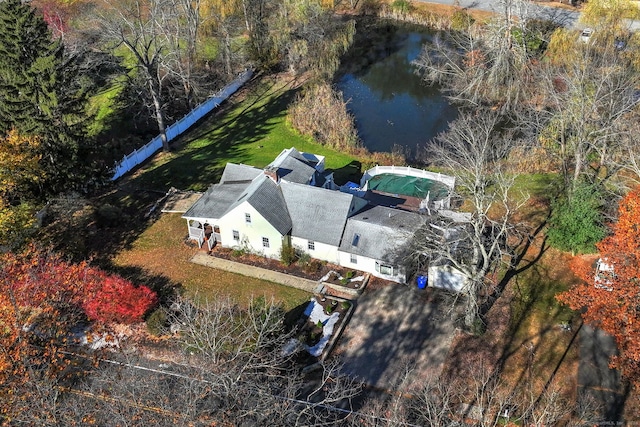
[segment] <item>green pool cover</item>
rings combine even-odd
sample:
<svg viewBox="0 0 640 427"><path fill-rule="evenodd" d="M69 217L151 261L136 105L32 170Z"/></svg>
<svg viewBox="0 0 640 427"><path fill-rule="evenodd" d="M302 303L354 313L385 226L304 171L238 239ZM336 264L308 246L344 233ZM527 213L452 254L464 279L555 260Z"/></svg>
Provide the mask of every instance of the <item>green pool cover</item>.
<svg viewBox="0 0 640 427"><path fill-rule="evenodd" d="M426 198L428 193L431 201L440 200L446 197L448 193L448 187L442 183L428 179L402 175L390 174L382 174L372 177L368 182L368 190L375 190L386 193L415 197L422 199Z"/></svg>

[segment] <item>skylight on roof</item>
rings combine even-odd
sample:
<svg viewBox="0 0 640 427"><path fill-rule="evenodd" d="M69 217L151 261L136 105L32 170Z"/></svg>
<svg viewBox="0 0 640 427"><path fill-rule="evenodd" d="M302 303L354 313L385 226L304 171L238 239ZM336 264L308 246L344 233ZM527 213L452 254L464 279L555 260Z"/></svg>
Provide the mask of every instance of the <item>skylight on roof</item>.
<svg viewBox="0 0 640 427"><path fill-rule="evenodd" d="M353 246L357 247L359 242L360 236L360 235L356 233L353 238L352 242L352 246Z"/></svg>

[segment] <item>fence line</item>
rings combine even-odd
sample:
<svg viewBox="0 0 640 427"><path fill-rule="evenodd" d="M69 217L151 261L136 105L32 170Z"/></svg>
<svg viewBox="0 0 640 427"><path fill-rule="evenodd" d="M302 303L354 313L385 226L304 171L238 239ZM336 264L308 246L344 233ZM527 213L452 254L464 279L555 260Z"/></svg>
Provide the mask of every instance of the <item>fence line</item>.
<svg viewBox="0 0 640 427"><path fill-rule="evenodd" d="M180 135L208 113L217 107L234 93L251 78L253 73L250 69L240 74L237 79L222 89L215 95L196 107L181 119L165 129L167 141L171 141ZM162 140L160 135L158 135L142 147L123 157L121 161L117 162L114 168L114 174L110 180L115 180L122 176L143 162L150 157L156 152L162 148Z"/></svg>

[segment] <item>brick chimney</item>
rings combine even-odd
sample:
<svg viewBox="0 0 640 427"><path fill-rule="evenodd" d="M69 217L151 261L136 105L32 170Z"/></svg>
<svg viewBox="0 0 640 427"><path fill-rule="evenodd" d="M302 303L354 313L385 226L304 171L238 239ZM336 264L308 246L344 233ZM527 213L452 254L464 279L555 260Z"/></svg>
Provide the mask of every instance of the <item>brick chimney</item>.
<svg viewBox="0 0 640 427"><path fill-rule="evenodd" d="M270 178L274 183L279 184L278 167L272 166L267 166L264 170L264 174Z"/></svg>

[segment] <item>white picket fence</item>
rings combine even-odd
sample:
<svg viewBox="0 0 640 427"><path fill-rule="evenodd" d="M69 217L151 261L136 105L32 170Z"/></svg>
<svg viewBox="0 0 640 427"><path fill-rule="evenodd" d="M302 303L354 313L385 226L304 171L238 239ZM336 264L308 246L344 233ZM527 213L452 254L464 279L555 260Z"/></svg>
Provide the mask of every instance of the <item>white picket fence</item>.
<svg viewBox="0 0 640 427"><path fill-rule="evenodd" d="M239 74L239 77L221 90L215 95L196 107L181 119L170 126L166 128L166 132L167 140L170 141L183 133L204 116L218 106L235 92L250 79L253 73L251 69ZM115 180L142 163L156 152L162 148L162 143L161 136L158 135L142 147L123 157L121 161L117 162L114 168L114 174L111 179Z"/></svg>

